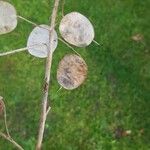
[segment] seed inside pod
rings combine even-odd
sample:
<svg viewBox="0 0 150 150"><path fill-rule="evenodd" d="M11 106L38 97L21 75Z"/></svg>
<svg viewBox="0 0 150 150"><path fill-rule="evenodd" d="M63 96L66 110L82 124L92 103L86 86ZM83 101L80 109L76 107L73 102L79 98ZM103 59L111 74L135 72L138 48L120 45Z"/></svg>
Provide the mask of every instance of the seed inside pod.
<svg viewBox="0 0 150 150"><path fill-rule="evenodd" d="M17 16L16 11L14 7L15 6L13 6L9 3L4 1L0 1L0 35L8 33L12 31L16 28L17 24Z"/></svg>
<svg viewBox="0 0 150 150"><path fill-rule="evenodd" d="M49 49L49 45L50 41L49 34L50 27L46 25L40 25L39 27L35 27L29 36L27 43L28 50L30 54L36 57L43 58L47 57ZM53 38L52 36L53 40L52 49L53 53L56 48L58 44L58 39L56 31L54 29Z"/></svg>
<svg viewBox="0 0 150 150"><path fill-rule="evenodd" d="M68 54L70 55L65 55L65 57L60 61L59 66L57 72L57 79L59 84L66 89L71 90L76 88L81 85L84 81L87 75L87 66L85 62L82 58L77 55L73 54Z"/></svg>
<svg viewBox="0 0 150 150"><path fill-rule="evenodd" d="M67 42L78 47L85 47L87 46L93 41L95 33L94 34L94 29L91 23L86 17L81 14L77 12L72 12L66 15L65 15L61 21L59 28L61 35Z"/></svg>

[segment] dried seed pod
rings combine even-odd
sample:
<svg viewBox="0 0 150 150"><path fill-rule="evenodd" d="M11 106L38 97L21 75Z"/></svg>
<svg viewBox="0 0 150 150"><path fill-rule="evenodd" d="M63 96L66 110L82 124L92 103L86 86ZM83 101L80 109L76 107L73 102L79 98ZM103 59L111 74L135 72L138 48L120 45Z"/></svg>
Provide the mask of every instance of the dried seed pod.
<svg viewBox="0 0 150 150"><path fill-rule="evenodd" d="M60 85L66 89L71 90L76 88L81 85L84 81L87 75L87 66L85 62L82 58L77 55L73 54L68 54L70 55L67 55L60 61L59 66L57 72L57 79Z"/></svg>
<svg viewBox="0 0 150 150"><path fill-rule="evenodd" d="M63 19L61 21L59 28L61 35L67 42L78 47L85 47L87 46L93 41L95 33L94 34L94 29L91 23L86 17L81 14L77 12L72 12L63 17Z"/></svg>
<svg viewBox="0 0 150 150"><path fill-rule="evenodd" d="M48 53L50 40L49 39L49 33L50 27L46 25L40 25L39 27L35 27L29 36L27 44L28 50L30 54L36 57L43 58L47 57ZM56 31L54 29L54 33L52 38L53 38L52 50L53 52L56 48L58 44L58 39Z"/></svg>
<svg viewBox="0 0 150 150"><path fill-rule="evenodd" d="M17 24L17 16L16 11L14 7L15 6L13 6L9 3L4 1L0 1L0 35L3 34L4 34L8 33L12 31L16 28Z"/></svg>

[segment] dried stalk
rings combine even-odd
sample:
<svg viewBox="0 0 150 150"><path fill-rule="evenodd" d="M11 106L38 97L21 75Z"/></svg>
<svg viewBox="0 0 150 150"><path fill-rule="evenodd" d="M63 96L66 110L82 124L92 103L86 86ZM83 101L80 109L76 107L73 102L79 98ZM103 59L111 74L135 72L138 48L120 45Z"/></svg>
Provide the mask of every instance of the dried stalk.
<svg viewBox="0 0 150 150"><path fill-rule="evenodd" d="M14 146L18 148L18 150L24 150L19 144L14 141L11 137L4 134L5 133L0 133L0 136L12 143Z"/></svg>
<svg viewBox="0 0 150 150"><path fill-rule="evenodd" d="M35 26L39 26L37 24L32 21L29 20L23 17L18 15L17 17L29 23L30 24L34 25Z"/></svg>
<svg viewBox="0 0 150 150"><path fill-rule="evenodd" d="M17 17L23 20L32 25L36 27L38 27L48 30L48 29L43 27L40 25L39 25L36 23L27 19L23 17L18 15Z"/></svg>
<svg viewBox="0 0 150 150"><path fill-rule="evenodd" d="M0 53L0 57L3 56L4 56L17 53L24 51L28 50L27 49L27 47L23 48L22 48L14 50L7 52Z"/></svg>
<svg viewBox="0 0 150 150"><path fill-rule="evenodd" d="M51 47L53 44L53 40L54 39L50 38L49 51L48 56L46 60L45 77L44 85L44 89L42 90L44 90L42 102L42 110L41 112L40 123L38 137L36 148L36 150L41 150L43 138L45 125L46 120L47 116L47 106L48 92L49 88L50 76L52 61L52 49L51 51L52 47ZM51 22L50 27L51 29L49 33L49 37L53 37L53 33L55 25L56 18L57 14L57 12L59 4L59 0L55 0L55 2L51 18Z"/></svg>
<svg viewBox="0 0 150 150"><path fill-rule="evenodd" d="M0 95L0 102L1 102L3 106L4 116L4 120L6 132L8 134L5 134L1 132L0 131L0 136L12 143L17 149L18 147L18 150L25 150L15 141L14 141L9 132L8 126L7 123L7 116L5 102L4 104L3 99Z"/></svg>
<svg viewBox="0 0 150 150"><path fill-rule="evenodd" d="M4 52L0 53L0 57L3 56L9 55L21 52L25 51L29 48L31 48L38 45L39 46L46 45L46 43L43 43L39 44L35 44L28 47L26 47L14 50L11 50L7 52Z"/></svg>
<svg viewBox="0 0 150 150"><path fill-rule="evenodd" d="M78 55L81 56L75 49L66 42L61 38L58 38L59 40L71 49Z"/></svg>
<svg viewBox="0 0 150 150"><path fill-rule="evenodd" d="M95 40L92 41L99 46L101 45Z"/></svg>
<svg viewBox="0 0 150 150"><path fill-rule="evenodd" d="M62 0L62 17L64 17L64 10L65 0Z"/></svg>

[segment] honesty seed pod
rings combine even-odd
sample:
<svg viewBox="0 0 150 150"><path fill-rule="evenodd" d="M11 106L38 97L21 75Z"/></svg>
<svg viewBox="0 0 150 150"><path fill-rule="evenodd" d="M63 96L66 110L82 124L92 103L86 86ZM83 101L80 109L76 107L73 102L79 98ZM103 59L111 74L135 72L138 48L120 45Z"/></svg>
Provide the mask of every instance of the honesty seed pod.
<svg viewBox="0 0 150 150"><path fill-rule="evenodd" d="M65 55L65 57L60 61L59 66L57 72L57 79L59 84L66 89L71 90L76 88L81 85L84 81L87 75L87 66L85 62L82 58L77 55L73 54L68 54L70 55Z"/></svg>
<svg viewBox="0 0 150 150"><path fill-rule="evenodd" d="M59 28L61 35L67 42L78 47L85 47L87 46L93 41L95 33L94 34L94 29L91 23L86 17L81 14L77 12L72 12L66 15L65 15L61 21Z"/></svg>
<svg viewBox="0 0 150 150"><path fill-rule="evenodd" d="M4 34L8 33L12 31L16 28L17 24L17 16L16 11L14 7L15 6L13 6L9 3L4 1L0 1L0 35L3 34Z"/></svg>
<svg viewBox="0 0 150 150"><path fill-rule="evenodd" d="M49 45L50 41L49 33L50 27L47 25L41 25L39 26L34 28L32 32L30 33L27 43L27 47L30 54L36 57L43 58L47 57L49 49ZM52 38L53 38L52 50L53 52L56 48L58 43L58 39L56 31L55 30Z"/></svg>

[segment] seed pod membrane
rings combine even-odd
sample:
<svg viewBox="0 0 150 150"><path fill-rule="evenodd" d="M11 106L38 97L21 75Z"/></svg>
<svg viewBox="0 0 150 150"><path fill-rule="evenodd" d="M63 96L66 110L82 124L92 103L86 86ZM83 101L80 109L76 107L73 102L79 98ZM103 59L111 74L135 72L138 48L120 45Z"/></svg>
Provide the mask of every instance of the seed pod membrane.
<svg viewBox="0 0 150 150"><path fill-rule="evenodd" d="M82 58L77 55L73 54L68 54L70 55L67 55L60 61L59 66L57 72L57 79L59 84L66 89L71 90L76 88L81 85L84 81L87 75L87 66L85 62Z"/></svg>
<svg viewBox="0 0 150 150"><path fill-rule="evenodd" d="M63 19L61 21L59 28L61 35L67 42L78 47L85 47L87 46L93 41L94 37L94 29L91 23L86 17L81 14L77 12L72 12L63 17Z"/></svg>
<svg viewBox="0 0 150 150"><path fill-rule="evenodd" d="M16 28L17 24L17 16L16 11L14 7L15 6L13 6L9 3L4 1L0 1L0 35L8 33L12 31Z"/></svg>
<svg viewBox="0 0 150 150"><path fill-rule="evenodd" d="M49 45L50 41L49 34L50 27L46 25L40 25L40 27L35 27L29 36L27 43L28 50L30 54L36 57L43 58L47 57L49 49ZM58 39L56 31L54 29L54 33L52 38L53 38L52 50L53 52L56 48L58 43Z"/></svg>

